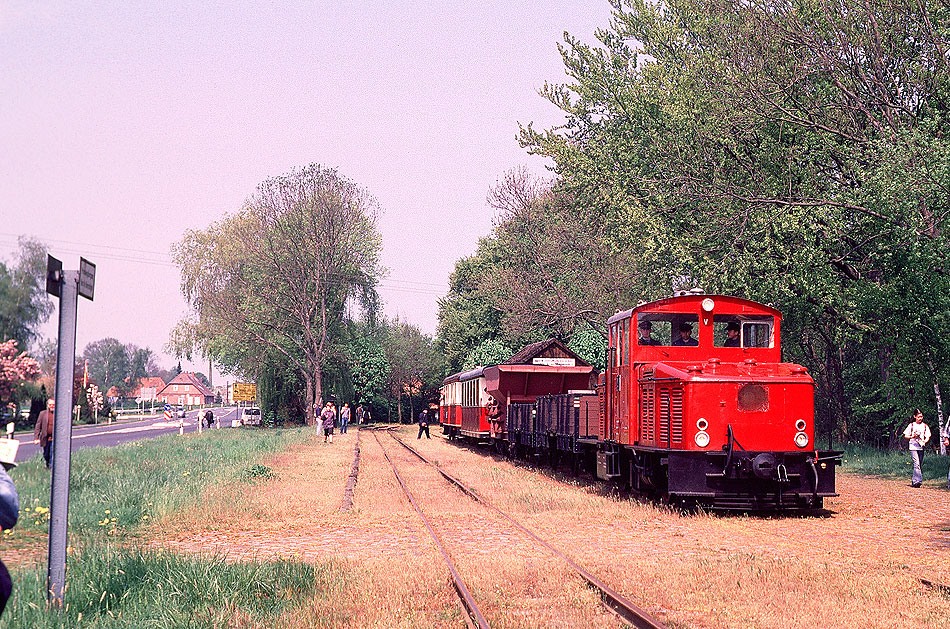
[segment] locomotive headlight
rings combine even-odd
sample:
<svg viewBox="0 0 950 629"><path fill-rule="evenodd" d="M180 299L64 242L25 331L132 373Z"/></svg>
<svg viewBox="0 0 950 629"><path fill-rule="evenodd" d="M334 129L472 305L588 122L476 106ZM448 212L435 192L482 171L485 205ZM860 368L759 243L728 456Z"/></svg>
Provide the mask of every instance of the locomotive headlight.
<svg viewBox="0 0 950 629"><path fill-rule="evenodd" d="M796 445L800 448L804 448L808 445L809 439L807 434L803 432L798 432L795 436L794 440Z"/></svg>
<svg viewBox="0 0 950 629"><path fill-rule="evenodd" d="M709 434L701 431L696 433L694 440L697 446L701 448L704 448L709 445L710 439Z"/></svg>
<svg viewBox="0 0 950 629"><path fill-rule="evenodd" d="M804 431L806 427L806 422L802 419L798 419L795 424L796 430L800 431Z"/></svg>
<svg viewBox="0 0 950 629"><path fill-rule="evenodd" d="M699 418L696 423L697 429L700 431L705 431L708 427L708 421L703 418Z"/></svg>
<svg viewBox="0 0 950 629"><path fill-rule="evenodd" d="M714 300L710 298L706 298L701 302L702 310L708 313L713 311L714 307Z"/></svg>

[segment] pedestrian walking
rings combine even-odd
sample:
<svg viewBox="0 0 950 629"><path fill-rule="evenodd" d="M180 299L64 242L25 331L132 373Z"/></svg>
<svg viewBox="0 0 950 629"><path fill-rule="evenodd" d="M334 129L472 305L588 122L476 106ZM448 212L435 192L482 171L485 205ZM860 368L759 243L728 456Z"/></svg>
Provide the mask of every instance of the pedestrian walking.
<svg viewBox="0 0 950 629"><path fill-rule="evenodd" d="M913 466L912 479L911 487L918 488L922 485L922 461L925 447L931 436L931 431L928 425L923 422L923 415L919 408L916 411L911 422L906 428L903 435L909 442L909 450L911 454ZM948 483L950 483L950 476L948 476Z"/></svg>
<svg viewBox="0 0 950 629"><path fill-rule="evenodd" d="M348 403L344 403L340 413L340 430L341 434L345 434L350 420L351 412L350 408Z"/></svg>
<svg viewBox="0 0 950 629"><path fill-rule="evenodd" d="M335 416L331 403L328 402L321 415L324 437L324 442L332 443L333 431Z"/></svg>
<svg viewBox="0 0 950 629"><path fill-rule="evenodd" d="M19 513L19 505L18 494L12 480L6 471L16 466L15 459L18 443L11 448L4 448L0 456L0 508L0 529L5 530L12 529L17 522ZM5 565L0 560L0 614L1 616L12 593L13 585L10 574Z"/></svg>
<svg viewBox="0 0 950 629"><path fill-rule="evenodd" d="M944 445L948 447L950 447L950 435L945 435L944 438ZM950 490L950 470L948 470L948 490Z"/></svg>
<svg viewBox="0 0 950 629"><path fill-rule="evenodd" d="M46 410L40 412L35 425L33 443L41 445L46 466L49 469L51 465L51 452L53 436L53 428L55 408L55 400L51 397L47 402Z"/></svg>
<svg viewBox="0 0 950 629"><path fill-rule="evenodd" d="M362 425L364 421L364 417L365 413L363 406L361 404L357 406L355 414L358 425Z"/></svg>
<svg viewBox="0 0 950 629"><path fill-rule="evenodd" d="M427 439L431 439L429 432L429 413L428 409L423 409L423 411L419 414L418 419L419 429L417 439L421 439L422 434L425 433Z"/></svg>

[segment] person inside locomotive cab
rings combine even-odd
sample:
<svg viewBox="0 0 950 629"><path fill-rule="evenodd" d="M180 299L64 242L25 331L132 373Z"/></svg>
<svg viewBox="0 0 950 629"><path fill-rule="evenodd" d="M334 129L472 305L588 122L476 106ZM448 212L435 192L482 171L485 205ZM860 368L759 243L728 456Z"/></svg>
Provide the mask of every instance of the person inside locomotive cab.
<svg viewBox="0 0 950 629"><path fill-rule="evenodd" d="M652 330L652 323L648 320L646 321L642 321L639 325L638 345L656 346L661 345L660 341L655 339L651 338Z"/></svg>
<svg viewBox="0 0 950 629"><path fill-rule="evenodd" d="M679 325L679 338L676 338L673 342L673 346L698 346L698 340L692 338L692 326L688 323L684 322Z"/></svg>
<svg viewBox="0 0 950 629"><path fill-rule="evenodd" d="M725 342L723 343L723 347L740 347L740 325L736 322L730 322L727 327L726 338Z"/></svg>

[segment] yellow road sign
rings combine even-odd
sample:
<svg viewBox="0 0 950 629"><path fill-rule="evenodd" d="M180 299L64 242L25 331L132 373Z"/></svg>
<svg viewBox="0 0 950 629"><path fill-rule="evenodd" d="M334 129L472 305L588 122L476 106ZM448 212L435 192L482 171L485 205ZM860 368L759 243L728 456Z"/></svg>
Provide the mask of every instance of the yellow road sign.
<svg viewBox="0 0 950 629"><path fill-rule="evenodd" d="M233 401L251 401L256 400L256 384L252 383L233 383Z"/></svg>

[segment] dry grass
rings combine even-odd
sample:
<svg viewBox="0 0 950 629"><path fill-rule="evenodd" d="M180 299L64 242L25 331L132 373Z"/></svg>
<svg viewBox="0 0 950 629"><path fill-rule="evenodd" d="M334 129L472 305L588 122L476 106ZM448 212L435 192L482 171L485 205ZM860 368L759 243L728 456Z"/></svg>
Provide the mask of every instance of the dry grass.
<svg viewBox="0 0 950 629"><path fill-rule="evenodd" d="M401 430L421 452L625 594L673 627L950 627L950 599L919 586L916 574L950 583L950 508L945 493L930 489L912 490L900 482L842 476L838 485L843 497L826 502L832 516L823 518L684 515L647 503L612 498L602 485L584 483L519 465L439 439L416 441L410 428ZM356 436L352 431L328 446L312 440L266 462L279 476L256 486L235 502L214 496L190 528L167 542L178 549L226 551L233 558L280 556L317 561L335 557L350 580L329 600L317 600L284 618L282 626L458 627L464 624L443 564L370 433L361 436L361 463L352 512L339 512ZM395 443L383 442L456 559L459 569L493 627L617 626L616 618L604 611L594 594L556 560L530 546L506 523L452 488Z"/></svg>

